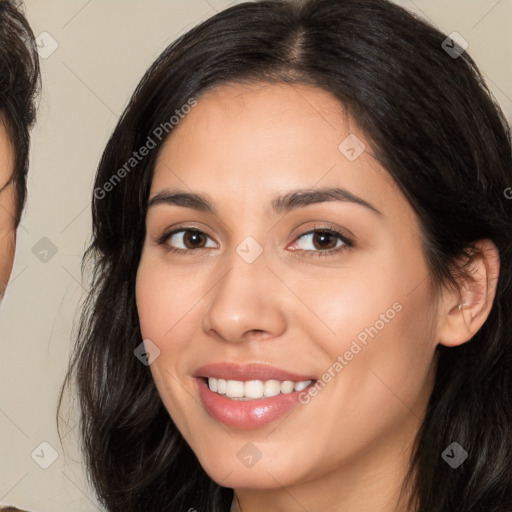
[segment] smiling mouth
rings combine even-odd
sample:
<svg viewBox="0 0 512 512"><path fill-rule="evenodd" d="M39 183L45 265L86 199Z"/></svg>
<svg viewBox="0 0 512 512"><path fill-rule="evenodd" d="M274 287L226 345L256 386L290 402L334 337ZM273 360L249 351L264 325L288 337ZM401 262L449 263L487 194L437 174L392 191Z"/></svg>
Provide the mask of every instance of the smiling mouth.
<svg viewBox="0 0 512 512"><path fill-rule="evenodd" d="M198 395L205 408L206 412L214 419L232 428L247 430L257 429L277 420L302 403L300 399L301 394L306 393L317 381L312 374L296 374L270 365L254 364L218 363L201 367L195 371Z"/></svg>
<svg viewBox="0 0 512 512"><path fill-rule="evenodd" d="M288 380L282 381L274 379L264 380L250 380L246 381L230 380L212 377L203 377L205 383L211 391L219 395L233 400L244 401L256 400L264 398L269 398L281 395L286 395L303 390L312 384L313 380L298 381L296 382Z"/></svg>

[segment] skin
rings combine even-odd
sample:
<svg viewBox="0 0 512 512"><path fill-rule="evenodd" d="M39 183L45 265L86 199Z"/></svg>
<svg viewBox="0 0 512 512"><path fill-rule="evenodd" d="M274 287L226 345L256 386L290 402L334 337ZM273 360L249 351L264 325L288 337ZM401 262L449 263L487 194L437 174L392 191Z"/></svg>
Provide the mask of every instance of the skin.
<svg viewBox="0 0 512 512"><path fill-rule="evenodd" d="M4 125L0 121L0 301L3 296L11 273L14 259L15 245L15 233L14 220L16 203L15 200L15 190L12 182L7 184L12 176L14 159L13 150L8 134Z"/></svg>
<svg viewBox="0 0 512 512"><path fill-rule="evenodd" d="M467 286L464 311L457 310L462 297L456 290L433 291L419 236L420 228L414 212L387 172L373 158L365 136L334 97L322 90L303 85L222 85L198 99L198 104L176 128L159 154L149 199L170 188L207 195L216 208L216 215L180 206L161 204L149 209L146 220L147 232L137 276L136 295L142 335L158 346L161 355L149 367L167 410L212 480L234 489L242 511L394 511L404 509L397 496L407 468L412 443L420 425L434 382L436 344L458 345L469 339L487 317L494 289L487 275L498 270L497 255L491 243L483 242L489 257L478 262L476 272L482 279L471 288ZM223 361L267 363L299 374L314 375L319 379L348 348L359 333L372 325L396 302L403 307L307 405L298 405L288 416L256 429L244 430L221 425L207 413L200 402L193 371L204 364ZM295 189L340 186L375 206L381 214L354 203L328 201L277 215L269 205L275 196ZM355 236L354 246L329 255L314 256L325 249L304 233L327 224ZM355 134L368 148L352 163L337 148L349 134ZM264 250L250 265L235 250L246 236L253 236ZM204 231L206 238L191 242L181 232L161 246L155 241L167 232L189 227ZM236 453L250 441L262 454L260 461L248 469L238 458ZM176 254L168 251L169 247L190 248L187 253ZM340 245L335 236L331 245Z"/></svg>

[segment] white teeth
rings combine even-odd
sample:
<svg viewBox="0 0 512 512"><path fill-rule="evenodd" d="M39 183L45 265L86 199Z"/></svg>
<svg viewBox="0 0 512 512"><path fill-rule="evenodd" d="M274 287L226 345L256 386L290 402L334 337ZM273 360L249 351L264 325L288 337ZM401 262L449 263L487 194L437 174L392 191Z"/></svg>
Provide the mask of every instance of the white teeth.
<svg viewBox="0 0 512 512"><path fill-rule="evenodd" d="M264 385L262 381L256 380L252 380L254 381L249 381L245 382L245 386L244 393L245 397L252 399L262 398L264 393Z"/></svg>
<svg viewBox="0 0 512 512"><path fill-rule="evenodd" d="M226 392L226 380L222 379L217 379L217 392L220 394L225 394Z"/></svg>
<svg viewBox="0 0 512 512"><path fill-rule="evenodd" d="M290 381L285 381L281 383L281 393L286 394L293 392L294 386L294 382Z"/></svg>
<svg viewBox="0 0 512 512"><path fill-rule="evenodd" d="M219 379L211 377L208 380L208 385L210 390L219 394L224 395L230 398L244 400L259 399L263 397L272 397L281 394L288 394L297 391L301 391L311 384L311 380L298 382L288 381L269 380L265 381L258 380L246 381L242 381Z"/></svg>
<svg viewBox="0 0 512 512"><path fill-rule="evenodd" d="M295 383L294 387L294 391L301 391L307 387L311 381L301 381L303 382L299 382Z"/></svg>
<svg viewBox="0 0 512 512"><path fill-rule="evenodd" d="M275 396L281 393L281 385L280 381L276 380L269 380L265 382L264 387L264 396L266 397L270 397Z"/></svg>
<svg viewBox="0 0 512 512"><path fill-rule="evenodd" d="M209 378L208 382L209 388L212 391L217 392L218 390L218 380L215 378Z"/></svg>
<svg viewBox="0 0 512 512"><path fill-rule="evenodd" d="M228 380L226 386L226 396L233 398L240 398L244 396L245 389L244 382L232 380Z"/></svg>

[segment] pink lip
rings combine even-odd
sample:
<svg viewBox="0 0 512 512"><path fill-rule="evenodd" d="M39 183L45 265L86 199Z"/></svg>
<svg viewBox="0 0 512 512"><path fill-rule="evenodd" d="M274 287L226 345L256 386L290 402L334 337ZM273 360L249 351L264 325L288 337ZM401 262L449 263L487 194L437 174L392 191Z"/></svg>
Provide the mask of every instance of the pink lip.
<svg viewBox="0 0 512 512"><path fill-rule="evenodd" d="M314 385L315 378L309 375L299 375L270 366L256 363L243 365L232 363L220 363L202 366L195 373L200 398L210 416L225 425L245 430L255 429L271 422L283 416L300 403L299 395L308 389L287 394L282 394L272 397L258 399L247 401L233 400L210 390L207 383L206 376L228 380L237 380L241 381L258 380L264 381L273 379L283 381L287 380L297 382L312 380L310 386Z"/></svg>
<svg viewBox="0 0 512 512"><path fill-rule="evenodd" d="M206 365L201 367L194 372L195 377L211 377L229 380L247 381L252 380L260 380L264 381L273 379L283 381L289 381L298 382L317 379L313 376L309 375L301 375L289 372L269 365L258 363L245 364L229 363L225 362Z"/></svg>
<svg viewBox="0 0 512 512"><path fill-rule="evenodd" d="M282 394L272 397L245 401L233 400L210 390L205 379L201 378L197 378L200 398L207 412L216 420L228 426L244 430L249 430L258 428L271 422L283 416L299 404L299 395L309 389L309 387L302 391L299 391L288 394Z"/></svg>

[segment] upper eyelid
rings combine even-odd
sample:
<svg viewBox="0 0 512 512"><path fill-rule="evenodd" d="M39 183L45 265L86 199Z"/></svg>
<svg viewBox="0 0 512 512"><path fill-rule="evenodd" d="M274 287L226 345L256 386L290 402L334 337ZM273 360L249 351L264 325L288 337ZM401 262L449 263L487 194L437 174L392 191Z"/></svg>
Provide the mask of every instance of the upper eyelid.
<svg viewBox="0 0 512 512"><path fill-rule="evenodd" d="M347 235L342 229L333 227L325 226L317 226L300 233L294 236L294 241L304 236L317 232L325 231L330 233L338 238L342 241L344 245L353 246L355 242L355 236L351 235ZM317 252L329 252L327 251L319 251Z"/></svg>
<svg viewBox="0 0 512 512"><path fill-rule="evenodd" d="M343 229L327 225L316 225L294 235L293 242L304 236L320 231L325 231L332 232L333 235L341 239L343 243L351 245L354 242L355 236L351 234L349 235L345 233ZM218 244L210 234L202 228L190 225L188 226L182 226L165 232L162 236L157 238L160 243L164 243L166 241L172 236L180 232L193 231L198 231L205 235L216 243Z"/></svg>
<svg viewBox="0 0 512 512"><path fill-rule="evenodd" d="M213 240L214 239L208 232L205 228L191 225L187 225L183 226L179 226L168 230L164 230L163 234L157 238L161 239L165 238L167 239L173 235L180 232L185 231L197 231L202 233L207 236Z"/></svg>

